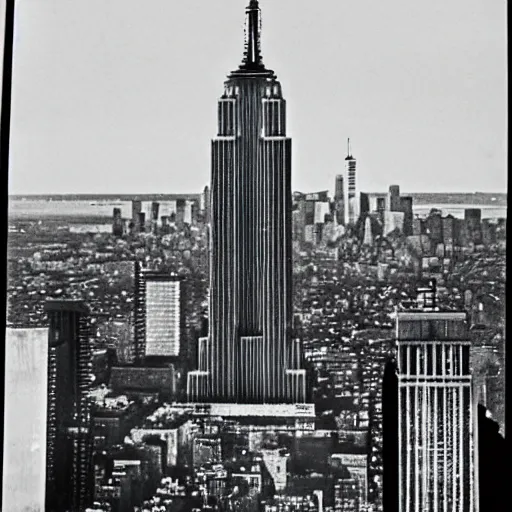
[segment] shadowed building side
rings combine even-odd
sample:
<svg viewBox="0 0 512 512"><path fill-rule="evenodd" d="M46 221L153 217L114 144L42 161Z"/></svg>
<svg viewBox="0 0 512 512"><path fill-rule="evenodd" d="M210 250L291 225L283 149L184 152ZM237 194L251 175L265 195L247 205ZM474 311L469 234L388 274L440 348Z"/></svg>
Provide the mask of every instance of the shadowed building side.
<svg viewBox="0 0 512 512"><path fill-rule="evenodd" d="M505 469L509 463L506 453L506 443L499 431L499 424L488 416L488 412L484 406L478 404L477 409L478 439L476 446L478 453L478 477L476 483L478 487L480 510L484 511L503 512L510 509L510 493L507 476L510 472Z"/></svg>
<svg viewBox="0 0 512 512"><path fill-rule="evenodd" d="M395 360L390 360L386 365L383 380L383 396L382 400L383 426L383 506L385 512L398 512L399 496L399 479L398 481L399 468L398 421L398 417L400 413L398 406L398 387L397 366Z"/></svg>

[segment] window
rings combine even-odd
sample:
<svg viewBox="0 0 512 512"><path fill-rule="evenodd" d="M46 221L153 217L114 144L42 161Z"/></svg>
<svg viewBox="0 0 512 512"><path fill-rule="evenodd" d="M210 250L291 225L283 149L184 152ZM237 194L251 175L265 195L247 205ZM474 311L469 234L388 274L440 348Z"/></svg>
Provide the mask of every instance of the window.
<svg viewBox="0 0 512 512"><path fill-rule="evenodd" d="M434 348L435 361L434 374L437 375L443 375L444 373L443 362L443 349L444 349L442 345L435 345Z"/></svg>
<svg viewBox="0 0 512 512"><path fill-rule="evenodd" d="M433 348L432 344L430 344L426 346L426 375L432 376L434 374L433 363Z"/></svg>
<svg viewBox="0 0 512 512"><path fill-rule="evenodd" d="M445 374L450 376L453 375L453 347L451 346L446 346L442 348L444 348L445 356Z"/></svg>
<svg viewBox="0 0 512 512"><path fill-rule="evenodd" d="M456 375L460 375L461 364L461 353L462 355L461 348L463 347L452 347L453 355L453 363L454 361L453 374Z"/></svg>
<svg viewBox="0 0 512 512"><path fill-rule="evenodd" d="M426 370L426 357L425 347L417 347L418 359L419 365L418 363L417 374L420 375L424 375Z"/></svg>
<svg viewBox="0 0 512 512"><path fill-rule="evenodd" d="M405 374L409 371L407 358L408 348L406 347L401 347L400 350L400 369L399 369L401 374Z"/></svg>
<svg viewBox="0 0 512 512"><path fill-rule="evenodd" d="M426 320L422 320L421 322L420 335L420 339L424 340L428 340L433 339L433 332L432 326L433 322Z"/></svg>
<svg viewBox="0 0 512 512"><path fill-rule="evenodd" d="M446 336L451 340L461 340L465 339L466 335L466 322L459 320L452 320L447 322L447 331Z"/></svg>
<svg viewBox="0 0 512 512"><path fill-rule="evenodd" d="M446 321L442 320L431 321L431 327L430 325L431 330L430 335L431 335L431 339L436 340L442 340L446 338Z"/></svg>
<svg viewBox="0 0 512 512"><path fill-rule="evenodd" d="M404 340L412 340L418 337L417 322L411 321L400 321L398 328L398 335L399 339Z"/></svg>
<svg viewBox="0 0 512 512"><path fill-rule="evenodd" d="M470 353L469 346L463 346L462 349L462 374L465 375L469 375L470 373Z"/></svg>
<svg viewBox="0 0 512 512"><path fill-rule="evenodd" d="M410 366L410 372L408 372L412 375L416 375L417 373L417 353L418 347L416 346L410 346L409 348L410 360L409 358Z"/></svg>

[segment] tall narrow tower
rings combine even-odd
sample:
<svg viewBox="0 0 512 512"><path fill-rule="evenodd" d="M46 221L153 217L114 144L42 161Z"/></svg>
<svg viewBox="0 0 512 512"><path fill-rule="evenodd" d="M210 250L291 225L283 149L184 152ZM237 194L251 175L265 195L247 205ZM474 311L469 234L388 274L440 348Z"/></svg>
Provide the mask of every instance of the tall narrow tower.
<svg viewBox="0 0 512 512"><path fill-rule="evenodd" d="M356 174L356 159L351 155L350 139L348 139L347 157L345 159L345 172L346 176L345 195L345 222L349 225L354 225L358 219L359 215L359 207L357 197Z"/></svg>
<svg viewBox="0 0 512 512"><path fill-rule="evenodd" d="M68 510L84 511L91 503L94 489L92 459L93 441L89 392L91 383L90 374L91 356L88 327L89 308L83 302L72 300L48 300L45 307L49 320L47 440L46 510L64 512Z"/></svg>
<svg viewBox="0 0 512 512"><path fill-rule="evenodd" d="M474 419L469 360L470 345L466 312L440 311L435 304L435 288L422 290L423 300L416 309L397 312L398 376L398 477L399 512L456 510L463 512L474 512L478 510L474 498Z"/></svg>
<svg viewBox="0 0 512 512"><path fill-rule="evenodd" d="M286 135L286 105L279 82L273 72L264 66L260 49L261 17L258 1L252 0L246 9L245 50L241 66L228 76L218 108L218 135L212 144L209 336L199 341L199 370L188 374L188 397L190 401L237 403L292 403L305 401L305 371L300 369L299 342L292 339L292 244L291 141Z"/></svg>
<svg viewBox="0 0 512 512"><path fill-rule="evenodd" d="M341 174L336 176L335 187L335 198L334 196L335 204L336 220L339 225L345 225L345 203L344 180L344 176Z"/></svg>

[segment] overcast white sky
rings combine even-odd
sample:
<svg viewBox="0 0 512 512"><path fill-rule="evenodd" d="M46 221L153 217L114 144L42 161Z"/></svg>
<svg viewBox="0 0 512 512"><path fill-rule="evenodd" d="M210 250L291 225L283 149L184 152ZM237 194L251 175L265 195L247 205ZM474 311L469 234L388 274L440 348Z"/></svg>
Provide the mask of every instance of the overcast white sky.
<svg viewBox="0 0 512 512"><path fill-rule="evenodd" d="M500 0L260 0L263 17L262 51L265 64L277 73L287 100L289 134L293 139L293 189L307 191L333 189L335 176L343 169L347 136L352 140L353 154L358 160L358 178L361 190L385 190L392 182L409 192L477 191L500 192L506 189L506 1ZM238 66L242 56L244 9L249 0L18 0L14 53L10 193L153 193L198 192L210 179L210 139L215 136L217 102L227 73Z"/></svg>

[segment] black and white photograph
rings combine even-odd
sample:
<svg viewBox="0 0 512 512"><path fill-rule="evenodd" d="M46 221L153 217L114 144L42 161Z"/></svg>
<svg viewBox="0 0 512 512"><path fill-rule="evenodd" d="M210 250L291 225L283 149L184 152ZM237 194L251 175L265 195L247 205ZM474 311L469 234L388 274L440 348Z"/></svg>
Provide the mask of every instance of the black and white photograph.
<svg viewBox="0 0 512 512"><path fill-rule="evenodd" d="M504 512L511 509L505 434L507 173L507 1L493 0L1 0L2 51L1 168L3 178L5 314L2 475L1 512Z"/></svg>

